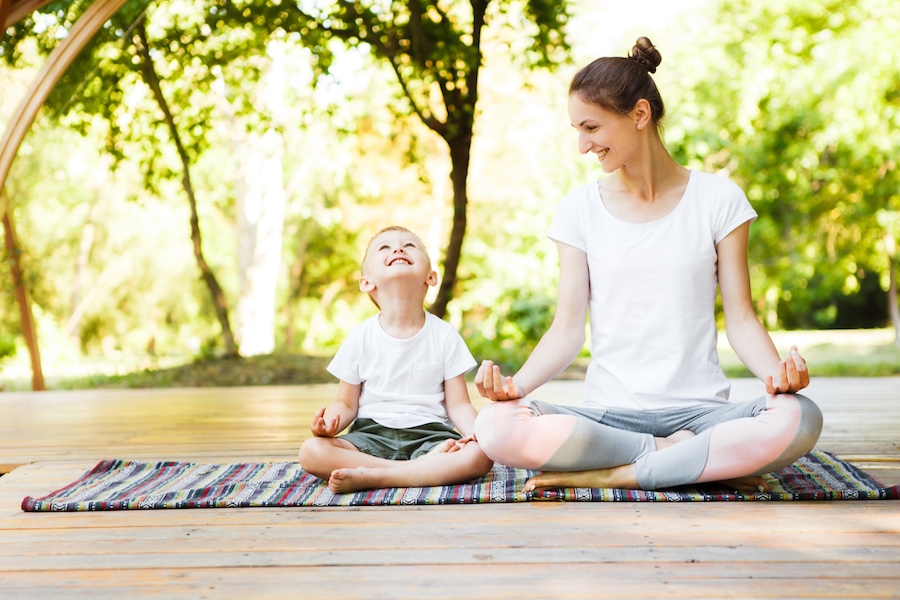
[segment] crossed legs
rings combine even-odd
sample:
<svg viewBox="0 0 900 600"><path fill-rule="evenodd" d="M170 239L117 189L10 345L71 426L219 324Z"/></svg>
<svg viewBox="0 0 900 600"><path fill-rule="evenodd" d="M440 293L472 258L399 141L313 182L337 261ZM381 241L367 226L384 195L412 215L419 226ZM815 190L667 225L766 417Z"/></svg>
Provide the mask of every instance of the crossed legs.
<svg viewBox="0 0 900 600"><path fill-rule="evenodd" d="M345 493L359 490L389 487L421 487L462 483L482 476L491 469L492 462L482 451L477 443L470 441L458 447L455 440L448 440L422 456L411 460L394 460L377 457L362 452L350 443L340 438L313 437L304 442L299 453L299 459L305 470L327 481L332 492Z"/></svg>
<svg viewBox="0 0 900 600"><path fill-rule="evenodd" d="M822 416L813 402L803 396L783 394L764 398L753 402L713 408L662 413L642 413L638 411L610 411L560 407L526 400L495 402L481 411L475 425L476 435L485 453L496 461L518 467L543 471L526 483L526 490L551 487L603 487L657 489L692 483L739 478L764 473L784 467L812 449L821 430Z"/></svg>

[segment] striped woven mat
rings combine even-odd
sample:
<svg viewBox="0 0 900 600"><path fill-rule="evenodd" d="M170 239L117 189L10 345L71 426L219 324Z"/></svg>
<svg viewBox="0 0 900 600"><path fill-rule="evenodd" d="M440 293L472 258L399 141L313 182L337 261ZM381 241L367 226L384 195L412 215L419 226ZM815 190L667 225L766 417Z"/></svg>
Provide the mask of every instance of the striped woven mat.
<svg viewBox="0 0 900 600"><path fill-rule="evenodd" d="M181 462L139 462L120 460L103 461L75 482L44 497L26 497L21 504L24 511L66 511L185 508L462 504L512 502L540 500L591 501L731 501L900 499L900 485L888 487L859 469L831 454L814 451L787 468L765 475L772 491L751 493L734 491L713 483L658 491L577 488L529 493L522 492L523 483L535 472L498 465L485 477L467 484L421 488L391 488L345 494L333 494L321 480L303 471L298 462L213 464Z"/></svg>

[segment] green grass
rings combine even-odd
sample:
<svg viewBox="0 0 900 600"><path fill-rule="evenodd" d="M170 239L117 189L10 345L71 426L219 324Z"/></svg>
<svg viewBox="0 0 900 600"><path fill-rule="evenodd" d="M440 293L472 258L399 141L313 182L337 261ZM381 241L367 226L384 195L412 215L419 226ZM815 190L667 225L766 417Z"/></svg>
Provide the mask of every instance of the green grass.
<svg viewBox="0 0 900 600"><path fill-rule="evenodd" d="M772 336L781 355L786 356L791 345L796 345L807 363L812 376L831 377L879 377L900 375L900 346L894 344L894 331L886 329L860 330L774 332ZM729 377L752 377L751 373L743 366L728 344L725 336L721 336L719 346L720 360L724 370Z"/></svg>
<svg viewBox="0 0 900 600"><path fill-rule="evenodd" d="M309 384L335 382L334 378L325 369L331 357L284 353L260 356L229 358L210 358L162 368L145 368L122 374L108 375L100 373L77 376L46 376L47 389L148 388L187 387L218 387ZM0 388L10 390L30 390L30 380L21 378L7 380L0 376Z"/></svg>
<svg viewBox="0 0 900 600"><path fill-rule="evenodd" d="M143 388L281 385L328 383L336 381L325 369L331 357L284 353L244 358L205 359L176 365L171 361L156 360L157 367L135 368L131 372L121 363L86 361L81 364L44 365L47 387L53 389ZM783 357L792 344L797 344L813 376L875 377L900 375L900 346L894 345L894 330L881 329L877 330L775 332L771 335ZM730 347L724 335L720 335L719 352L723 368L729 377L752 377L751 373L742 365ZM20 367L14 374L0 371L0 391L30 390L30 378ZM587 359L578 359L561 377L582 378Z"/></svg>

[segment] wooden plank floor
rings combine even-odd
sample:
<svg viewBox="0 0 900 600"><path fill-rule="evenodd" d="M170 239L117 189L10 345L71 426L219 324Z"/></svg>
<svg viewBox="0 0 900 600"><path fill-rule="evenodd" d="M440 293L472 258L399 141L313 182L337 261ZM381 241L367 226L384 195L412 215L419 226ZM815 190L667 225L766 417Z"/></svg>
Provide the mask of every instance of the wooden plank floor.
<svg viewBox="0 0 900 600"><path fill-rule="evenodd" d="M0 472L12 471L0 478L0 598L163 596L167 597L320 598L413 598L436 597L502 598L603 597L611 598L834 597L900 598L900 502L718 503L540 503L464 506L259 509L214 509L30 514L18 508L24 495L40 496L71 482L103 458L172 459L214 462L293 460L315 408L332 400L335 385L312 386L180 390L94 391L0 394ZM900 483L900 378L877 379L815 379L808 391L825 413L825 428L818 447L858 464L887 483ZM552 382L535 395L544 399L571 403L581 395L581 382ZM762 393L758 381L736 380L733 398L742 400Z"/></svg>

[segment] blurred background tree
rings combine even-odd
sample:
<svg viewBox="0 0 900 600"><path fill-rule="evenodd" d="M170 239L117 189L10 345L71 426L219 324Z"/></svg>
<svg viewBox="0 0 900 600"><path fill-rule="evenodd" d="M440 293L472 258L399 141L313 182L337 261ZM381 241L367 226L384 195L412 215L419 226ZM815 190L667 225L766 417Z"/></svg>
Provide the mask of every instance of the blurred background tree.
<svg viewBox="0 0 900 600"><path fill-rule="evenodd" d="M896 306L897 297L889 298L895 230L884 225L900 210L900 172L896 158L900 143L900 48L885 42L900 25L900 4L883 0L865 0L849 3L826 0L756 3L742 0L719 5L710 28L689 47L676 52L664 76L672 113L668 117L667 138L676 157L687 165L728 174L743 186L760 217L751 229L751 259L758 311L768 326L801 329L883 327L889 322L889 306Z"/></svg>
<svg viewBox="0 0 900 600"><path fill-rule="evenodd" d="M550 2L332 2L291 4L175 1L130 3L104 28L55 91L16 159L6 188L13 199L46 363L65 366L95 361L123 370L227 353L214 298L198 275L183 181L185 162L172 138L179 135L190 172L204 257L219 283L236 339L249 353L292 352L327 355L373 307L356 289L360 255L371 234L386 224L404 224L421 233L433 256L446 266L442 295L428 298L463 334L475 355L518 367L549 324L555 299L556 252L544 235L559 199L567 190L603 175L594 160L577 155L565 108L567 83L576 68L597 55L625 54L637 35L649 35L664 54L656 79L666 101L665 140L677 159L694 168L724 172L742 185L761 216L751 229L752 284L760 316L770 328L886 327L897 310L895 271L888 265L897 260L899 55L886 40L900 24L900 7L887 0L734 2L696 0L677 24L646 14L637 22L613 2L574 1L560 14ZM52 2L5 34L0 50L9 66L0 70L0 118L6 120L42 58L85 6L83 2ZM17 351L17 313L6 283L0 286L0 361ZM148 55L173 118L169 125L142 73ZM465 186L450 174L464 168ZM486 25L474 35L480 13ZM465 162L452 148L466 148ZM10 281L3 262L0 281Z"/></svg>

